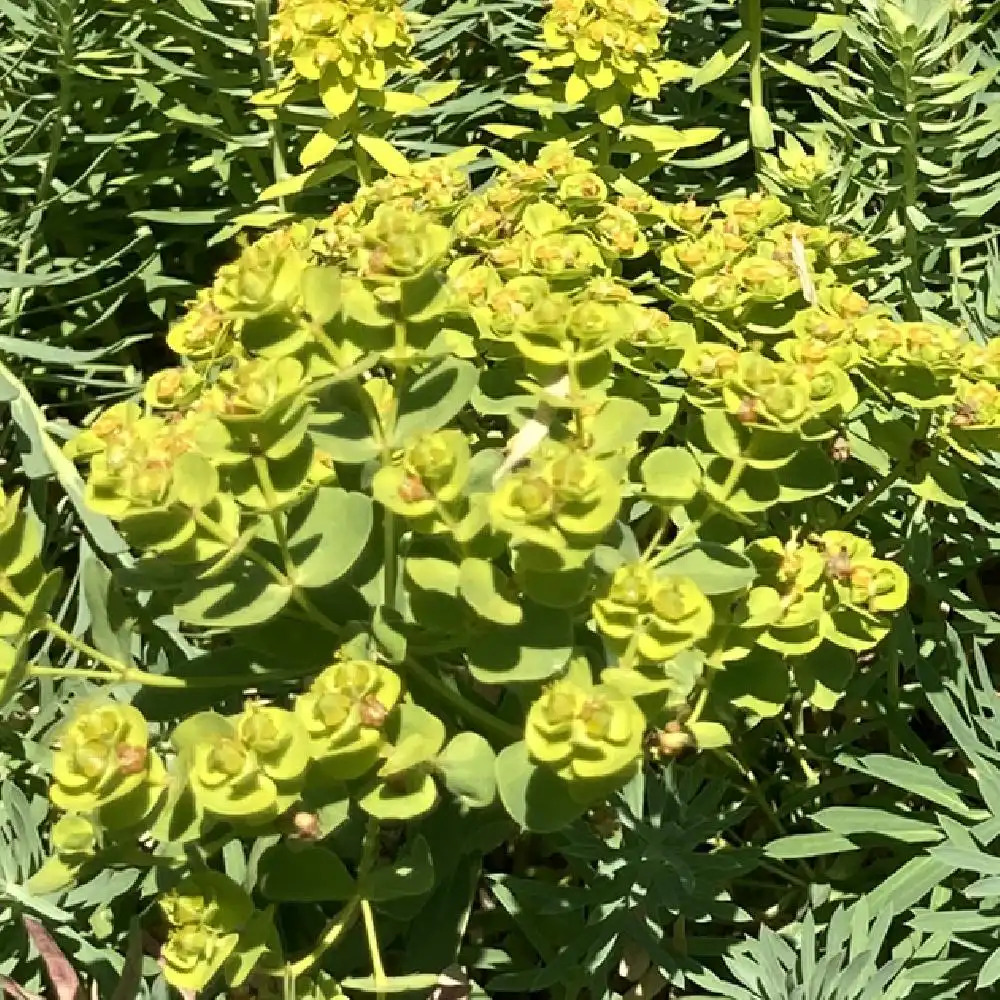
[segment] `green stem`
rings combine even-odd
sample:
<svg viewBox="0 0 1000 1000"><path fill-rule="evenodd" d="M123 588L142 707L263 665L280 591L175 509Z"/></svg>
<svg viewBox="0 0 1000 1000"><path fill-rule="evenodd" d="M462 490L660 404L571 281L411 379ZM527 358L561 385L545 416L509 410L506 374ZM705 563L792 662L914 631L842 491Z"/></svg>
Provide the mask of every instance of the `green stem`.
<svg viewBox="0 0 1000 1000"><path fill-rule="evenodd" d="M702 530L709 521L719 512L720 506L729 500L747 466L746 458L740 458L733 461L730 471L720 489L720 497L710 499L708 507L700 516L691 520L659 555L652 560L652 565L659 565L667 561Z"/></svg>
<svg viewBox="0 0 1000 1000"><path fill-rule="evenodd" d="M356 920L361 904L360 898L356 896L351 898L332 920L328 924L316 946L304 957L290 964L277 975L282 979L286 974L296 978L309 972L320 960L325 953L336 944Z"/></svg>
<svg viewBox="0 0 1000 1000"><path fill-rule="evenodd" d="M377 1000L381 1000L385 996L387 979L379 945L372 907L368 899L362 899L361 904L361 909L376 989Z"/></svg>
<svg viewBox="0 0 1000 1000"><path fill-rule="evenodd" d="M269 27L271 8L271 0L255 0L255 19L256 23L258 60L260 72L265 88L271 88L275 81L274 69L268 51ZM279 182L288 177L282 128L276 114L268 123L271 138L272 168L275 182ZM286 208L285 197L281 196L277 202L282 211Z"/></svg>
<svg viewBox="0 0 1000 1000"><path fill-rule="evenodd" d="M569 396L568 400L573 412L574 434L580 447L585 447L586 439L582 418L579 377L575 361L572 357L568 362L567 371L569 386Z"/></svg>
<svg viewBox="0 0 1000 1000"><path fill-rule="evenodd" d="M708 702L710 691L710 686L707 682L702 685L698 699L691 714L685 722L685 725L690 726L696 724L700 719Z"/></svg>
<svg viewBox="0 0 1000 1000"><path fill-rule="evenodd" d="M902 469L906 465L905 460L900 460L885 474L879 478L859 501L843 514L836 524L837 530L844 530L852 524L863 514L873 506L897 480Z"/></svg>
<svg viewBox="0 0 1000 1000"><path fill-rule="evenodd" d="M507 744L515 742L521 738L522 734L516 727L502 720L492 713L468 700L458 691L448 685L432 671L412 659L406 659L407 670L429 688L464 714L470 721L474 721L485 730L492 733L499 740Z"/></svg>
<svg viewBox="0 0 1000 1000"><path fill-rule="evenodd" d="M367 902L359 890L330 921L316 944L305 956L277 970L266 972L271 978L294 979L309 972L322 958L324 954L340 940L356 919L363 902ZM370 820L366 830L357 877L357 886L363 887L365 879L373 867L378 855L378 837L379 829L377 821Z"/></svg>
<svg viewBox="0 0 1000 1000"><path fill-rule="evenodd" d="M67 631L49 617L42 627L66 646L75 650L88 659L103 665L105 669L101 669L32 665L29 669L29 676L65 679L86 679L104 681L111 683L134 683L149 687L169 689L193 689L231 687L246 687L247 676L221 676L201 675L189 678L154 674L137 667L130 666L101 652L79 637ZM314 668L310 666L270 672L260 680L281 680L296 679L314 673Z"/></svg>
<svg viewBox="0 0 1000 1000"><path fill-rule="evenodd" d="M661 512L660 523L642 554L641 561L648 562L652 557L657 547L660 543L670 523L668 518L665 514Z"/></svg>
<svg viewBox="0 0 1000 1000"><path fill-rule="evenodd" d="M269 560L249 547L245 547L242 553L247 559L264 570L278 585L291 591L291 597L313 621L325 630L337 635L341 634L340 627L319 610L296 584L287 571L284 573ZM219 542L229 547L236 545L239 539L229 536L220 525L210 519L202 511L192 510L192 516L195 522Z"/></svg>
<svg viewBox="0 0 1000 1000"><path fill-rule="evenodd" d="M902 67L904 75L904 104L906 108L905 139L900 148L903 174L903 200L898 213L898 220L905 233L904 251L906 258L905 273L906 300L904 304L904 317L909 320L919 320L920 310L914 299L914 295L922 290L921 262L919 253L920 237L912 218L912 210L917 208L919 171L917 137L921 128L912 79L912 64L904 60L896 64Z"/></svg>
<svg viewBox="0 0 1000 1000"><path fill-rule="evenodd" d="M289 546L286 522L280 509L280 503L273 485L267 458L263 456L254 456L253 463L258 481L263 494L281 553L286 577L294 578L295 564Z"/></svg>
<svg viewBox="0 0 1000 1000"><path fill-rule="evenodd" d="M394 330L394 340L396 384L393 388L393 398L387 414L379 422L381 433L383 465L390 465L392 458L391 443L394 437L401 399L406 386L409 369L405 356L406 344L406 324L401 320L397 320ZM387 508L383 508L383 542L384 580L383 603L386 608L395 609L397 582L397 528L395 514Z"/></svg>
<svg viewBox="0 0 1000 1000"><path fill-rule="evenodd" d="M819 784L819 775L807 762L803 753L803 749L782 720L778 720L778 725L783 735L786 745L791 752L802 772L808 786L813 787Z"/></svg>
<svg viewBox="0 0 1000 1000"><path fill-rule="evenodd" d="M65 135L65 119L72 101L72 69L66 70L74 62L72 19L61 25L60 47L59 94L58 107L50 135L48 152L45 158L43 170L35 196L35 209L28 221L27 232L22 238L22 244L16 265L16 274L20 276L27 273L37 242L37 237L45 217L45 202L49 195ZM12 335L17 335L22 302L26 285L17 285L12 289L7 309Z"/></svg>
<svg viewBox="0 0 1000 1000"><path fill-rule="evenodd" d="M207 532L217 541L230 548L238 543L239 539L228 535L221 526L199 510L192 510L192 518L198 526ZM277 583L282 586L291 586L292 582L275 565L248 546L244 548L242 554L250 561L262 569Z"/></svg>
<svg viewBox="0 0 1000 1000"><path fill-rule="evenodd" d="M871 508L892 485L899 479L902 472L910 462L910 456L907 455L896 462L889 471L877 479L865 495L854 505L841 516L836 525L837 529L842 530L854 523L861 515ZM926 438L930 428L931 414L925 411L920 417L914 433L914 441L922 441Z"/></svg>
<svg viewBox="0 0 1000 1000"><path fill-rule="evenodd" d="M74 649L81 653L91 660L104 666L119 677L126 675L131 668L122 662L107 655L92 647L83 640L63 628L51 618L47 616L42 627L50 634L58 639L66 646ZM75 669L68 672L76 674Z"/></svg>
<svg viewBox="0 0 1000 1000"><path fill-rule="evenodd" d="M765 110L765 100L762 52L763 21L761 0L744 0L742 15L744 27L749 36L750 111L752 116L757 109ZM756 168L759 173L761 165L760 147L753 139L753 131L751 128L751 140L753 145Z"/></svg>

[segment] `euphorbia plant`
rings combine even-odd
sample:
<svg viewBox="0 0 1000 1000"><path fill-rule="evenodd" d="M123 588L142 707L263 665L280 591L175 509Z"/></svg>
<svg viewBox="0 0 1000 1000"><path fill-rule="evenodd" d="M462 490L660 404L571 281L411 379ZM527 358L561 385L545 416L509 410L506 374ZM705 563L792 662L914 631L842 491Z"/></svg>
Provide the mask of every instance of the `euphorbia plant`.
<svg viewBox="0 0 1000 1000"><path fill-rule="evenodd" d="M27 663L27 642L43 628L97 660L93 678L206 693L202 709L181 718L108 699L75 705L58 737L52 765L53 855L38 884L63 885L91 866L138 855L153 863L162 889L162 967L174 986L199 990L221 971L234 986L256 976L306 976L361 918L379 993L387 987L374 910L411 891L393 855L434 885L425 834L440 808L471 829L488 810L527 830L555 831L604 800L640 769L687 746L705 752L779 712L792 693L822 709L835 705L862 656L878 647L907 598L908 580L864 511L905 489L928 503L954 503L1000 429L997 350L965 344L953 329L893 321L852 289L852 273L870 254L856 238L795 223L777 199L754 194L715 205L665 204L554 142L532 164L504 160L494 181L474 194L453 160L418 162L366 188L331 215L266 235L226 268L167 335L181 363L149 380L143 398L105 410L68 447L87 467L87 500L118 524L140 558L130 578L156 580L151 610L175 615L202 656L188 669L165 673L117 662L46 618L54 589L41 569L39 543L11 500L0 539L10 680L61 670ZM273 908L298 900L344 903L303 957L286 955ZM254 898L213 869L214 854L230 839L254 843L260 879Z"/></svg>

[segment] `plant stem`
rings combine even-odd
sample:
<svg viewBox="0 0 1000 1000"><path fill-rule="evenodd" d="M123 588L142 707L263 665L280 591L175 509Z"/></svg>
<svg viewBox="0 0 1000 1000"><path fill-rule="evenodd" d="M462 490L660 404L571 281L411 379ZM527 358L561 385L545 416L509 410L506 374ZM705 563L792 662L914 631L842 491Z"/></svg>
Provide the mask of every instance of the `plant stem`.
<svg viewBox="0 0 1000 1000"><path fill-rule="evenodd" d="M901 144L899 154L902 165L902 185L903 199L898 211L897 218L905 233L904 251L906 259L904 278L906 297L903 309L904 317L909 320L919 320L920 310L915 301L914 294L922 290L921 263L919 251L920 241L918 232L912 218L912 210L916 210L918 200L917 191L919 175L917 137L921 129L915 90L912 79L912 60L901 58L896 64L902 68L904 78L902 100L907 113L904 127L905 139Z"/></svg>
<svg viewBox="0 0 1000 1000"><path fill-rule="evenodd" d="M396 360L395 364L396 382L389 411L381 421L382 463L387 466L391 461L391 443L394 437L401 399L406 387L409 367L404 355L406 344L406 325L400 320L395 323L394 337ZM395 611L397 583L397 527L394 513L387 508L383 508L383 547L384 581L383 605Z"/></svg>
<svg viewBox="0 0 1000 1000"><path fill-rule="evenodd" d="M691 520L659 555L652 560L652 565L657 566L667 561L706 525L719 511L719 505L726 503L730 498L747 466L746 459L740 458L733 461L732 467L721 487L719 497L710 499L708 507L699 517Z"/></svg>
<svg viewBox="0 0 1000 1000"><path fill-rule="evenodd" d="M367 903L360 889L330 921L316 944L305 956L277 970L272 970L265 973L273 978L289 978L294 979L309 972L322 958L326 951L333 947L353 924L362 906L363 902ZM363 887L365 879L377 860L379 827L377 821L370 820L366 829L362 850L362 855L357 875L357 886Z"/></svg>
<svg viewBox="0 0 1000 1000"><path fill-rule="evenodd" d="M341 634L341 628L317 608L290 576L288 570L284 573L269 560L248 546L243 549L242 554L250 561L264 570L280 586L290 590L292 600L299 605L309 618L325 630L337 635ZM230 548L238 543L238 539L227 535L218 524L206 516L202 511L195 510L191 512L195 523L212 535L216 540Z"/></svg>
<svg viewBox="0 0 1000 1000"><path fill-rule="evenodd" d="M783 735L786 745L791 752L802 772L808 786L812 787L819 784L819 775L808 763L805 758L800 745L782 720L778 720L778 725Z"/></svg>
<svg viewBox="0 0 1000 1000"><path fill-rule="evenodd" d="M271 88L275 83L274 69L268 52L269 26L271 7L271 0L255 0L255 17L257 37L257 49L260 72L265 88ZM289 176L285 159L284 139L281 124L276 114L268 122L271 139L272 167L275 182L279 182ZM280 196L277 202L282 211L286 209L285 196Z"/></svg>
<svg viewBox="0 0 1000 1000"><path fill-rule="evenodd" d="M377 1000L382 1000L385 994L386 975L381 955L372 908L370 903L367 899L363 899L360 904L375 983Z"/></svg>
<svg viewBox="0 0 1000 1000"><path fill-rule="evenodd" d="M415 660L408 658L405 662L408 671L443 699L464 713L469 719L473 720L486 730L493 733L496 738L506 744L514 743L521 738L521 732L511 724L504 721L485 709L468 700L458 691L448 685L432 671Z"/></svg>
<svg viewBox="0 0 1000 1000"><path fill-rule="evenodd" d="M283 969L277 976L283 978L286 973L295 978L309 972L321 959L324 953L334 946L353 924L359 912L361 901L359 897L353 896L329 923L319 941L307 955Z"/></svg>
<svg viewBox="0 0 1000 1000"><path fill-rule="evenodd" d="M64 629L55 621L51 617L47 616L43 626L46 631L59 640L65 645L78 651L94 662L100 663L118 676L122 676L128 673L130 669L126 664L107 655L92 647L83 640Z"/></svg>
<svg viewBox="0 0 1000 1000"><path fill-rule="evenodd" d="M845 512L835 525L838 530L844 530L858 519L864 513L873 506L896 481L906 461L902 460L894 465L888 472L879 478L859 501Z"/></svg>
<svg viewBox="0 0 1000 1000"><path fill-rule="evenodd" d="M752 116L757 109L765 112L765 104L762 51L763 18L761 4L761 0L744 0L742 14L743 25L749 36L750 111ZM759 173L761 165L761 157L760 148L754 138L751 127L751 141L753 148L756 168Z"/></svg>
<svg viewBox="0 0 1000 1000"><path fill-rule="evenodd" d="M708 702L710 691L710 684L704 683L699 694L698 699L691 714L685 722L685 725L690 726L696 724L700 719Z"/></svg>
<svg viewBox="0 0 1000 1000"><path fill-rule="evenodd" d="M287 529L283 514L279 508L280 504L273 485L267 458L259 455L253 458L253 463L259 484L267 504L269 513L281 553L286 576L290 579L294 576L295 564L289 547Z"/></svg>
<svg viewBox="0 0 1000 1000"><path fill-rule="evenodd" d="M105 669L100 669L35 665L29 668L29 676L68 679L87 679L105 681L112 683L134 683L149 687L169 689L191 689L229 687L246 687L248 678L244 676L204 675L193 677L182 677L154 674L140 668L131 666L104 654L79 637L66 630L48 617L42 627L66 646L75 650L87 658L103 665ZM312 666L270 672L260 680L279 680L296 679L314 672Z"/></svg>

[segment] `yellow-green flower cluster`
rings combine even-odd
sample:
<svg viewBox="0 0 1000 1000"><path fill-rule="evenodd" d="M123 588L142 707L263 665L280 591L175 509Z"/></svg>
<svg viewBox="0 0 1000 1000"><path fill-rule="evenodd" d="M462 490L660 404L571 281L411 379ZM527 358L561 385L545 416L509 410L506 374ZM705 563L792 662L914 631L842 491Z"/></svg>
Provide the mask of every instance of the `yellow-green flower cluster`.
<svg viewBox="0 0 1000 1000"><path fill-rule="evenodd" d="M641 758L646 718L633 700L613 687L601 685L585 688L569 680L561 680L550 686L529 710L526 724L525 741L528 752L539 764L551 769L568 784L569 793L585 802L595 797L595 786L613 786L629 776Z"/></svg>
<svg viewBox="0 0 1000 1000"><path fill-rule="evenodd" d="M558 71L563 99L571 105L591 98L604 124L621 125L624 120L622 106L633 96L654 101L665 84L677 81L687 74L686 66L663 57L661 34L667 23L668 15L660 0L552 0L542 21L541 46L525 55L532 67L527 79L534 85L549 85L551 71Z"/></svg>
<svg viewBox="0 0 1000 1000"><path fill-rule="evenodd" d="M358 779L375 771L380 759L391 758L403 736L396 725L401 692L401 680L392 670L370 661L344 658L321 672L289 709L251 699L240 714L228 717L212 711L195 713L176 726L171 735L173 757L169 769L150 745L148 722L134 706L107 701L83 704L69 719L60 734L53 758L50 797L55 805L69 814L95 818L105 828L122 829L149 826L184 795L195 812L210 822L228 822L251 828L272 823L304 798L310 781L321 785Z"/></svg>
<svg viewBox="0 0 1000 1000"><path fill-rule="evenodd" d="M402 554L396 585L403 633L449 651L493 683L503 668L466 650L467 625L526 629L539 607L573 619L606 654L595 695L578 675L560 682L532 710L527 752L567 781L620 778L634 759L643 724L632 697L655 726L683 716L707 669L732 673L750 656L804 658L824 644L854 653L877 643L906 595L906 578L860 537L830 535L787 546L762 529L769 509L834 492L840 463L878 431L886 399L929 417L889 462L915 481L908 450L976 456L997 429L1000 352L969 346L947 328L896 322L853 289L849 269L871 253L862 240L792 221L782 201L759 193L730 197L715 205L663 204L625 180L608 178L564 141L548 145L533 163L504 160L493 182L473 192L459 156L427 161L367 185L326 219L295 224L262 237L222 270L167 335L182 362L150 379L143 399L109 409L69 446L90 462L86 494L146 556L167 555L199 579L238 583L262 571L264 594L295 600L305 588L343 580L351 565L326 570L324 504L356 504L366 533L382 518ZM442 722L402 696L399 677L376 661L352 659L325 669L292 704L250 705L242 715L189 720L173 734L188 789L206 817L245 824L269 824L307 794L311 781L358 783L356 801L377 818L413 815L431 808L448 759ZM718 515L758 527L730 550L736 581L728 590L702 565L698 524ZM636 501L664 520L648 549L617 550ZM178 609L192 625L209 625L229 594ZM325 614L300 601L307 618Z"/></svg>
<svg viewBox="0 0 1000 1000"><path fill-rule="evenodd" d="M180 990L201 991L237 948L241 933L254 913L253 904L244 890L225 875L207 869L184 879L176 888L160 898L160 907L168 925L168 934L160 953L160 960L168 982Z"/></svg>
<svg viewBox="0 0 1000 1000"><path fill-rule="evenodd" d="M343 116L361 102L380 106L385 102L383 92L396 74L417 71L421 66L411 55L413 44L411 26L401 5L395 0L282 0L272 20L270 41L275 61L292 65L292 84L300 79L317 85L324 104L333 116Z"/></svg>
<svg viewBox="0 0 1000 1000"><path fill-rule="evenodd" d="M871 543L845 531L830 531L810 540L768 538L753 543L748 551L758 570L758 578L747 599L748 615L745 627L754 632L756 644L790 657L810 653L826 641L858 653L874 647L889 632L888 614L904 607L908 594L908 578L896 563L876 558Z"/></svg>
<svg viewBox="0 0 1000 1000"><path fill-rule="evenodd" d="M580 563L614 521L621 504L621 489L608 464L582 450L548 442L536 450L528 467L504 478L490 499L490 519L495 530L509 536L522 564L543 570Z"/></svg>
<svg viewBox="0 0 1000 1000"><path fill-rule="evenodd" d="M96 814L103 825L110 827L133 827L146 819L166 786L165 768L159 757L149 746L149 735L146 721L139 711L130 705L108 702L82 704L59 733L57 746L52 758L52 781L49 794L54 806L72 813Z"/></svg>

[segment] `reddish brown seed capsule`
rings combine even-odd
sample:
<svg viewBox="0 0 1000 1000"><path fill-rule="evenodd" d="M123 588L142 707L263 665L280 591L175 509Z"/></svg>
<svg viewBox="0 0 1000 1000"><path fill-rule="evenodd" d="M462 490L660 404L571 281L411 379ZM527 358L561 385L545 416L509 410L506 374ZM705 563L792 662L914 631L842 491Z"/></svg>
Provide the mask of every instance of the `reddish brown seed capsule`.
<svg viewBox="0 0 1000 1000"><path fill-rule="evenodd" d="M976 409L969 403L964 402L957 405L954 414L951 419L951 425L954 427L962 427L969 426L975 422L977 415Z"/></svg>
<svg viewBox="0 0 1000 1000"><path fill-rule="evenodd" d="M756 422L758 418L757 410L758 408L758 401L756 397L746 396L740 402L737 414L737 419L744 424L751 424Z"/></svg>
<svg viewBox="0 0 1000 1000"><path fill-rule="evenodd" d="M142 773L146 767L148 751L146 747L121 743L116 748L116 755L120 772L126 775L134 775Z"/></svg>
<svg viewBox="0 0 1000 1000"><path fill-rule="evenodd" d="M372 695L368 695L359 703L359 712L362 723L366 726L374 728L381 728L386 719L388 712L385 706Z"/></svg>
<svg viewBox="0 0 1000 1000"><path fill-rule="evenodd" d="M411 475L405 479L398 489L398 494L401 499L407 502L416 502L428 498L429 494L423 482L416 476Z"/></svg>
<svg viewBox="0 0 1000 1000"><path fill-rule="evenodd" d="M826 571L829 576L842 582L844 582L851 578L852 571L851 560L846 548L842 548L839 552L830 556L827 560L826 565Z"/></svg>
<svg viewBox="0 0 1000 1000"><path fill-rule="evenodd" d="M656 749L660 757L670 757L677 756L691 744L691 736L680 728L676 723L671 723L663 730L657 733Z"/></svg>
<svg viewBox="0 0 1000 1000"><path fill-rule="evenodd" d="M607 804L593 808L588 815L588 819L595 832L603 839L610 839L620 828L620 824L613 810Z"/></svg>
<svg viewBox="0 0 1000 1000"><path fill-rule="evenodd" d="M319 838L321 832L319 818L315 813L304 811L297 811L292 818L292 823L296 836L305 840L315 840Z"/></svg>

